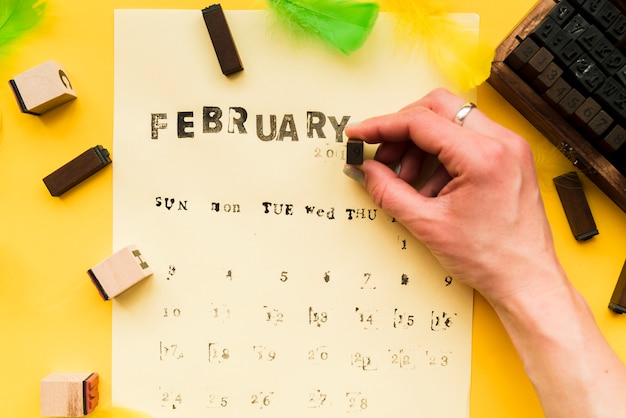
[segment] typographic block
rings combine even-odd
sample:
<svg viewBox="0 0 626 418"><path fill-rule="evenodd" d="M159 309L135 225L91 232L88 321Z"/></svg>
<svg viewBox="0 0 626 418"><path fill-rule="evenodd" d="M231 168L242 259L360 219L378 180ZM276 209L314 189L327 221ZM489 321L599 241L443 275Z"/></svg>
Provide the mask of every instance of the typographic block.
<svg viewBox="0 0 626 418"><path fill-rule="evenodd" d="M108 300L118 295L139 282L153 274L153 273L147 262L142 258L142 254L135 245L130 245L115 253L110 257L88 270L88 274L104 300Z"/></svg>
<svg viewBox="0 0 626 418"><path fill-rule="evenodd" d="M42 416L67 417L77 417L84 416L92 412L96 408L99 398L99 391L98 389L99 377L97 373L75 373L55 372L42 379L40 383L40 412Z"/></svg>
<svg viewBox="0 0 626 418"><path fill-rule="evenodd" d="M359 165L363 164L364 154L364 145L362 140L354 139L348 139L347 146L346 163L353 165Z"/></svg>
<svg viewBox="0 0 626 418"><path fill-rule="evenodd" d="M77 97L65 70L61 64L51 60L17 75L9 82L14 92L19 105L22 112L37 115L39 115L49 110L74 99Z"/></svg>
<svg viewBox="0 0 626 418"><path fill-rule="evenodd" d="M109 151L100 144L85 151L44 178L43 181L52 196L59 196L66 192L103 168L112 162Z"/></svg>

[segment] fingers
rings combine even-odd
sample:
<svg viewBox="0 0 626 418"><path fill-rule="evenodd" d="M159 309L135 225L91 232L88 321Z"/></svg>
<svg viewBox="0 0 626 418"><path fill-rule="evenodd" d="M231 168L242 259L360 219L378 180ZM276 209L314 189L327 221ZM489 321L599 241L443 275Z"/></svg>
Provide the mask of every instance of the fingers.
<svg viewBox="0 0 626 418"><path fill-rule="evenodd" d="M374 159L390 167L400 178L409 183L414 183L422 173L424 162L426 158L426 154L409 141L404 142L390 143L383 143L378 148Z"/></svg>
<svg viewBox="0 0 626 418"><path fill-rule="evenodd" d="M429 152L439 148L430 148L429 143L438 139L445 140L444 136L454 138L464 135L468 131L497 138L505 138L511 135L510 131L493 121L481 112L479 108L473 108L464 119L462 126L454 122L456 115L466 102L466 100L444 89L438 89L431 92L419 100L405 107L398 112L388 115L371 118L355 126L350 126L345 130L348 137L363 139L369 143L413 141L421 148ZM445 142L442 146L448 146Z"/></svg>
<svg viewBox="0 0 626 418"><path fill-rule="evenodd" d="M451 146L459 136L461 127L451 122L444 121L442 117L427 108L421 106L417 106L411 109L383 116L371 118L357 125L346 128L345 134L351 138L357 138L369 143L384 143L388 144L412 142L425 152L438 155L442 148ZM388 154L379 153L379 158L389 159L384 156L396 154L404 148L398 145L386 145L387 149L383 151ZM449 122L449 126L444 125Z"/></svg>
<svg viewBox="0 0 626 418"><path fill-rule="evenodd" d="M442 148L447 148L458 142L458 138L462 133L462 127L453 122L458 109L465 103L463 99L443 89L438 89L398 112L383 116L371 118L355 126L348 127L345 132L348 137L361 139L369 143L385 143L376 158L388 164L393 158L397 162L399 157L404 151L403 145L386 145L390 144L400 144L412 141L419 149L427 153L439 155ZM471 114L478 111L474 109L467 115L465 123L469 124L475 117Z"/></svg>
<svg viewBox="0 0 626 418"><path fill-rule="evenodd" d="M443 165L439 165L434 172L425 182L420 188L419 186L418 192L423 195L429 197L433 197L437 196L444 187L452 178Z"/></svg>
<svg viewBox="0 0 626 418"><path fill-rule="evenodd" d="M396 176L393 170L377 161L371 160L366 160L362 167L365 175L363 184L375 203L387 213L396 218L401 222L405 223L410 219L415 219L426 213L426 197L421 195L407 182Z"/></svg>
<svg viewBox="0 0 626 418"><path fill-rule="evenodd" d="M455 120L458 113L467 102L466 100L456 95L445 89L440 88L432 91L419 100L401 109L401 111L410 111L419 106L429 109L447 121L458 124ZM492 133L495 135L501 131L502 127L494 122L481 112L479 108L473 108L467 115L461 124L465 128L487 134Z"/></svg>

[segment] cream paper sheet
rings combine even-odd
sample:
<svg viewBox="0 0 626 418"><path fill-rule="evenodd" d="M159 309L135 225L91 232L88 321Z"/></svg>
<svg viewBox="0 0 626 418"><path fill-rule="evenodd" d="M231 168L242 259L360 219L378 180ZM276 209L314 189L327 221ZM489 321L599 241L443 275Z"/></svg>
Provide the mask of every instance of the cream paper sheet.
<svg viewBox="0 0 626 418"><path fill-rule="evenodd" d="M393 112L435 87L448 84L425 58L397 46L389 17L382 14L365 47L348 57L315 42L296 41L275 28L263 11L226 11L245 70L229 78L221 74L200 10L116 10L115 19L114 224L114 249L136 243L155 274L113 300L113 403L143 411L155 417L265 417L278 418L335 417L468 417L472 312L472 291L455 282L405 229L373 204L361 187L341 173L345 159L345 124L379 114Z"/></svg>

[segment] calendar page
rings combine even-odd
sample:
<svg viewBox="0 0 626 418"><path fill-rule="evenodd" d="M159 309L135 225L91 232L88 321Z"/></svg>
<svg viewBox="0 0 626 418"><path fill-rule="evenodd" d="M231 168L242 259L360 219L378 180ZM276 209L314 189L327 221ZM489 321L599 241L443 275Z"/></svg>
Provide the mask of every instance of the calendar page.
<svg viewBox="0 0 626 418"><path fill-rule="evenodd" d="M422 244L372 202L362 187L342 174L346 150L345 125L376 115L396 111L435 87L449 84L424 56L398 45L389 16L381 15L366 45L348 57L314 41L296 40L276 28L263 11L226 11L226 15L245 70L228 77L222 75L200 10L116 10L115 17L114 220L114 250L135 243L155 274L113 299L113 402L157 417L300 418L468 417L471 354L472 292L446 273ZM376 149L366 146L366 156L371 157Z"/></svg>

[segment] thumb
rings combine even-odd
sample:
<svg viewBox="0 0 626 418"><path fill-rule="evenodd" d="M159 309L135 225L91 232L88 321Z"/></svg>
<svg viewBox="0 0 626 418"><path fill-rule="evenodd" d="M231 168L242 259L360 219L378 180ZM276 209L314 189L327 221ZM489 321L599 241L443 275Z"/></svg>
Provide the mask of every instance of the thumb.
<svg viewBox="0 0 626 418"><path fill-rule="evenodd" d="M365 188L370 195L375 204L382 208L385 212L392 216L405 225L414 224L421 219L428 206L428 198L422 195L411 185L397 176L395 172L387 166L375 160L366 160L361 167L364 174L364 184Z"/></svg>

